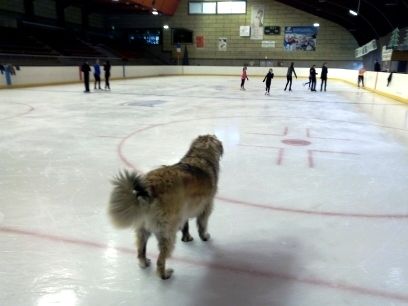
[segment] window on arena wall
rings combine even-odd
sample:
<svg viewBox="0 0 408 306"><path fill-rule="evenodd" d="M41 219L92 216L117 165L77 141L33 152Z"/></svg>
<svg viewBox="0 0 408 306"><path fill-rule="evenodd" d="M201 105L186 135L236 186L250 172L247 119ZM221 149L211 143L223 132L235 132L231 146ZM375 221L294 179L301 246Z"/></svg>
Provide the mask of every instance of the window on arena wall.
<svg viewBox="0 0 408 306"><path fill-rule="evenodd" d="M196 14L246 14L246 9L247 1L216 1L212 2L208 1L189 1L189 14L193 15Z"/></svg>
<svg viewBox="0 0 408 306"><path fill-rule="evenodd" d="M162 35L161 30L157 29L136 29L130 32L128 36L130 45L131 44L137 44L160 45L161 43L161 37Z"/></svg>

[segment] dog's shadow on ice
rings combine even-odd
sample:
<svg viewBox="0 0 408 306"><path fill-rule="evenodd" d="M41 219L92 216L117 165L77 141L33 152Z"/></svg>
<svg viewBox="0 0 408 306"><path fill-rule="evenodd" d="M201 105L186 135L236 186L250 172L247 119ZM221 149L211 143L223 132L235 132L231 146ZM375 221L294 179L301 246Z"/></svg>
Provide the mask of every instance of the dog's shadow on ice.
<svg viewBox="0 0 408 306"><path fill-rule="evenodd" d="M291 292L291 287L294 283L296 273L300 266L298 255L302 253L302 248L298 241L288 237L284 237L276 242L258 240L254 242L243 242L236 246L220 246L210 243L213 258L204 265L208 268L203 277L198 283L192 295L193 299L190 305L199 306L217 305L250 306L277 305L282 306L290 304Z"/></svg>

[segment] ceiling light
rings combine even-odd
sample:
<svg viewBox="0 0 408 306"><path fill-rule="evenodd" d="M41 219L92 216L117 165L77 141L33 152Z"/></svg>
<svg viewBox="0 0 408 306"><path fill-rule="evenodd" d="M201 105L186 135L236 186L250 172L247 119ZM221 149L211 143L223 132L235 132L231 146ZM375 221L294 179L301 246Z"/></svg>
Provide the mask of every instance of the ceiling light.
<svg viewBox="0 0 408 306"><path fill-rule="evenodd" d="M169 30L169 26L166 24L162 26L164 27L163 28L167 30L168 28Z"/></svg>
<svg viewBox="0 0 408 306"><path fill-rule="evenodd" d="M360 11L361 0L358 0L358 2L357 11L355 11L351 9L349 11L350 14L354 16L358 16Z"/></svg>
<svg viewBox="0 0 408 306"><path fill-rule="evenodd" d="M315 27L319 27L321 25L318 23L314 23L313 26Z"/></svg>
<svg viewBox="0 0 408 306"><path fill-rule="evenodd" d="M158 15L158 13L156 9L153 9L152 12L153 15Z"/></svg>

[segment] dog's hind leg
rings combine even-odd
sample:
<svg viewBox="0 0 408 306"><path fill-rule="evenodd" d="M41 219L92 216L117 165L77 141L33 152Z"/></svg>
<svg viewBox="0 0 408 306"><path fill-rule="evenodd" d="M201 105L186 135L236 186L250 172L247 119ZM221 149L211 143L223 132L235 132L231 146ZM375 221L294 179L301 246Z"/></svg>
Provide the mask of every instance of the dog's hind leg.
<svg viewBox="0 0 408 306"><path fill-rule="evenodd" d="M210 215L211 215L213 204L212 200L205 209L197 218L197 222L198 232L200 237L203 241L207 241L209 240L211 236L210 235L207 231L208 221Z"/></svg>
<svg viewBox="0 0 408 306"><path fill-rule="evenodd" d="M193 237L190 235L189 230L189 225L188 220L187 220L184 225L182 229L182 239L180 239L184 242L188 242L193 241Z"/></svg>
<svg viewBox="0 0 408 306"><path fill-rule="evenodd" d="M174 248L175 239L176 235L176 232L173 233L159 234L156 235L159 243L159 249L160 251L159 256L157 260L157 274L164 280L170 278L174 270L170 269L166 269L166 259L170 256L172 251Z"/></svg>
<svg viewBox="0 0 408 306"><path fill-rule="evenodd" d="M151 260L146 257L146 247L148 239L151 233L147 231L143 228L139 228L141 229L138 229L136 234L137 236L137 249L139 262L139 266L142 268L146 268L151 265L150 264Z"/></svg>

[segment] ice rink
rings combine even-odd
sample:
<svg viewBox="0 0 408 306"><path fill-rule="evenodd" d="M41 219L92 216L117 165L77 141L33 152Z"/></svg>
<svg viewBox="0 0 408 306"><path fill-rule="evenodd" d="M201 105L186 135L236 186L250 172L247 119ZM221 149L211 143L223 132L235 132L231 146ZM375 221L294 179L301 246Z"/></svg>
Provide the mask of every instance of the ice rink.
<svg viewBox="0 0 408 306"><path fill-rule="evenodd" d="M84 95L82 84L5 90L0 90L0 306L7 306L97 306L156 306L396 306L408 304L408 105L329 79L327 92L311 92L301 85L305 80L294 80L292 93L283 91L285 79L274 78L270 96L265 96L262 79L250 76L246 91L239 91L240 77L183 76L148 78L112 81L111 92L99 91ZM167 264L175 270L172 279L164 281L155 276L157 244L153 236L149 242L148 253L154 264L148 269L142 271L138 265L132 230L115 230L107 217L106 210L111 188L110 179L121 169L150 170L160 165L176 163L186 152L193 138L206 133L215 134L223 141L225 153L221 163L219 189L209 225L212 240L203 243L198 237L195 224L191 220L192 243L182 243L180 234L172 257Z"/></svg>

